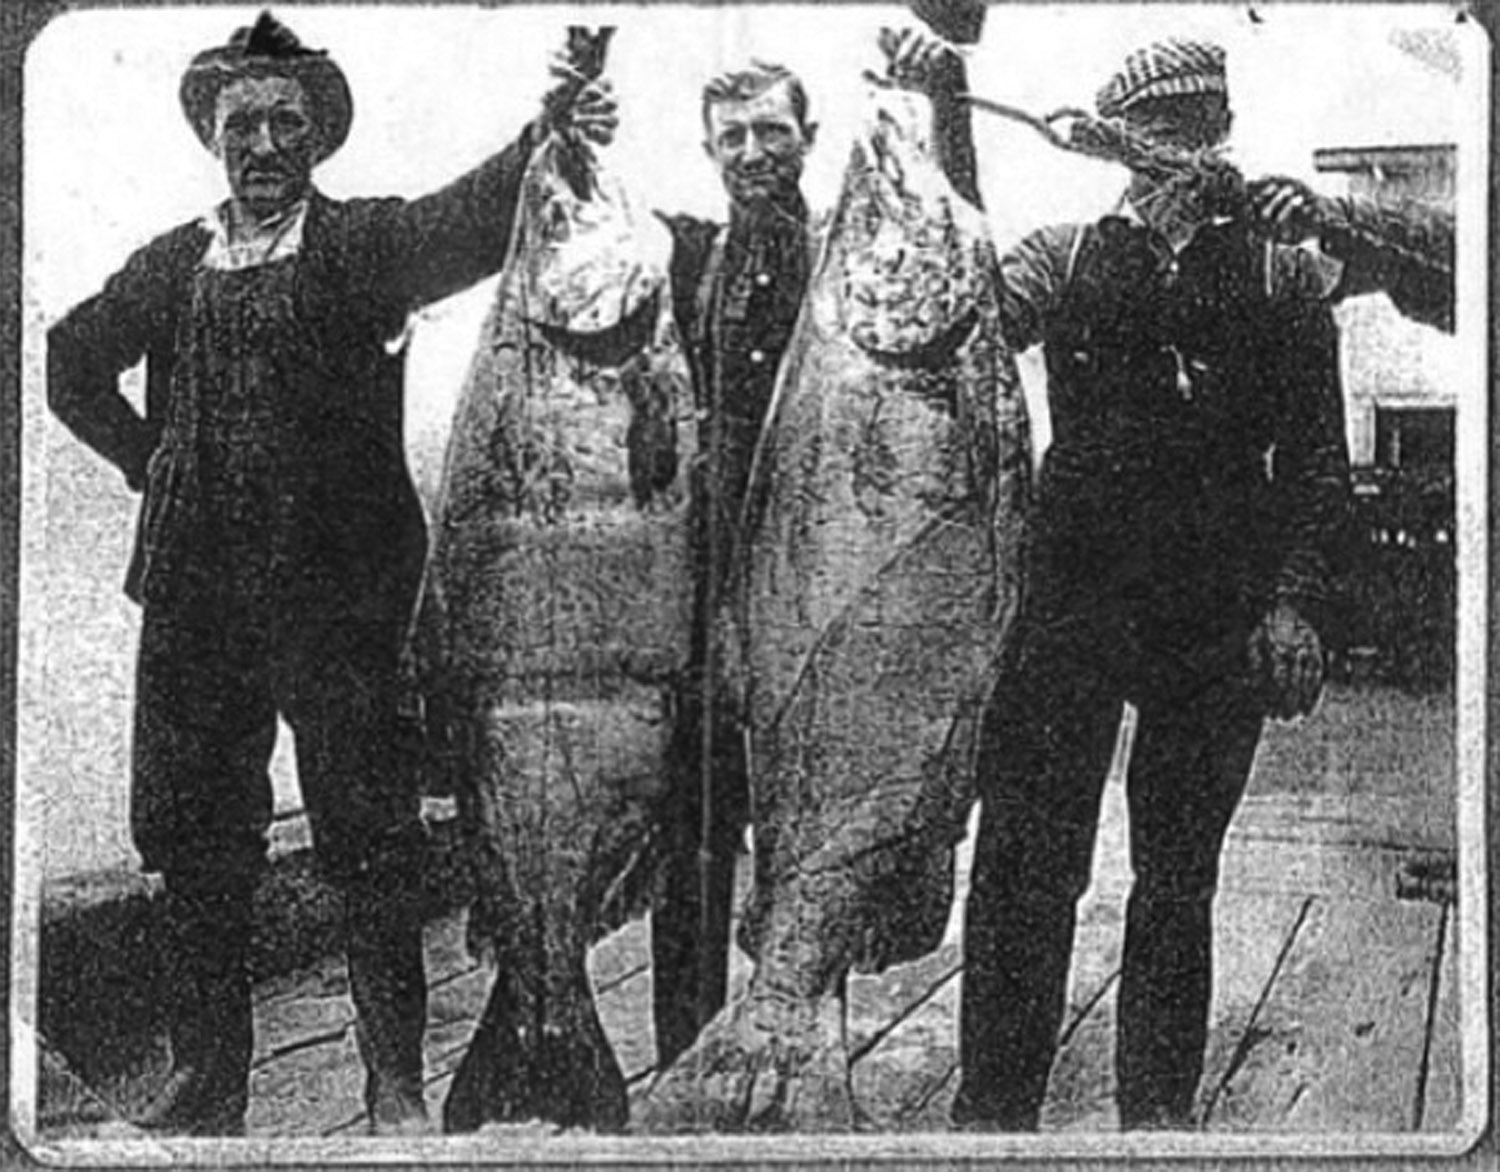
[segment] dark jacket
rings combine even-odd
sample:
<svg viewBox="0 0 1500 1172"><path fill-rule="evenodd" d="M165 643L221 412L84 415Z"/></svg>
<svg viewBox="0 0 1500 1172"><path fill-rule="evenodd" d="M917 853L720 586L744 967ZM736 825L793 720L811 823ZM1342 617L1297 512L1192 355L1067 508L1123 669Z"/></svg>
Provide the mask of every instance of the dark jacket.
<svg viewBox="0 0 1500 1172"><path fill-rule="evenodd" d="M398 346L409 312L468 287L501 268L508 248L520 182L535 136L529 127L514 144L440 191L414 200L391 198L333 201L315 192L310 198L298 266L295 319L305 324L305 349L326 365L319 384L332 392L324 403L299 405L303 452L311 457L304 514L314 531L304 547L321 563L304 577L316 586L297 605L401 621L414 596L425 552L425 527L403 449L404 347ZM139 249L96 295L78 305L48 332L48 389L50 408L80 439L122 470L129 487L145 491L125 590L133 598L161 596L163 583L149 582L155 552L180 545L192 546L193 480L174 476L163 443L193 279L210 239L208 229L196 220L171 230ZM119 375L146 360L146 411L143 419L120 392Z"/></svg>
<svg viewBox="0 0 1500 1172"><path fill-rule="evenodd" d="M1411 319L1452 333L1456 292L1455 257L1455 218L1449 209L1410 201L1394 204L1351 198L1341 201L1345 210L1344 225L1324 230L1319 241L1323 250L1346 265L1334 299L1385 290L1398 310Z"/></svg>
<svg viewBox="0 0 1500 1172"><path fill-rule="evenodd" d="M721 512L728 526L736 523L756 442L763 426L782 357L791 338L810 277L813 227L806 223L783 232L781 247L756 251L743 224L720 225L686 216L664 218L674 240L670 276L675 320L684 343L702 420L699 450L716 465Z"/></svg>
<svg viewBox="0 0 1500 1172"><path fill-rule="evenodd" d="M1335 327L1328 306L1295 249L1266 249L1236 223L1203 228L1177 257L1149 230L1113 215L1093 225L1045 230L1023 241L1003 262L1006 336L1016 350L1043 343L1053 435L1039 482L1036 540L1053 572L1032 576L1038 605L1099 607L1131 625L1147 645L1192 645L1254 623L1276 601L1291 602L1328 637L1331 572L1347 519L1348 469Z"/></svg>
<svg viewBox="0 0 1500 1172"><path fill-rule="evenodd" d="M754 453L769 408L781 360L790 341L809 281L815 229L804 221L785 225L777 242L756 241L743 219L724 226L688 216L662 217L674 239L669 271L674 317L687 355L699 421L698 450L701 455L692 472L692 530L697 571L692 659L695 669L703 669L708 639L738 542L742 508Z"/></svg>

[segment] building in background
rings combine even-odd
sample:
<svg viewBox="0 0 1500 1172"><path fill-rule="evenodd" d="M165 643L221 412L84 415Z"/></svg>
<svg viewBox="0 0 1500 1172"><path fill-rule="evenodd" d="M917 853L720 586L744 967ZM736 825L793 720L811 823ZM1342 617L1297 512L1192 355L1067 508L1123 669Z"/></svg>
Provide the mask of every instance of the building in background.
<svg viewBox="0 0 1500 1172"><path fill-rule="evenodd" d="M1338 309L1359 541L1350 586L1352 597L1348 641L1352 671L1368 665L1381 677L1420 688L1451 684L1454 656L1456 593L1454 459L1459 380L1455 337L1404 319L1384 295L1353 299ZM1313 153L1317 171L1347 175L1348 195L1385 202L1416 201L1454 208L1457 153L1452 143L1325 148Z"/></svg>
<svg viewBox="0 0 1500 1172"><path fill-rule="evenodd" d="M1388 468L1452 468L1454 415L1457 397L1453 338L1403 319L1385 297L1356 298L1340 309L1351 454L1355 465ZM1347 174L1349 195L1382 201L1416 201L1454 208L1457 151L1452 144L1423 145L1326 148L1314 152L1314 165L1319 172Z"/></svg>

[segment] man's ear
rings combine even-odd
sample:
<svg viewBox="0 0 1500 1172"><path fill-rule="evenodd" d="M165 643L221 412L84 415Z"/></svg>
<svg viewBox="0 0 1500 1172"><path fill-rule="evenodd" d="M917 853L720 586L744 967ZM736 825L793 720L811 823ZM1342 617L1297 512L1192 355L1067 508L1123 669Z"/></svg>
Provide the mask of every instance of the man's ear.
<svg viewBox="0 0 1500 1172"><path fill-rule="evenodd" d="M702 147L705 154L711 161L717 161L712 142L706 137L702 142Z"/></svg>
<svg viewBox="0 0 1500 1172"><path fill-rule="evenodd" d="M809 150L814 146L819 128L819 124L815 123L807 123L803 130L806 146Z"/></svg>

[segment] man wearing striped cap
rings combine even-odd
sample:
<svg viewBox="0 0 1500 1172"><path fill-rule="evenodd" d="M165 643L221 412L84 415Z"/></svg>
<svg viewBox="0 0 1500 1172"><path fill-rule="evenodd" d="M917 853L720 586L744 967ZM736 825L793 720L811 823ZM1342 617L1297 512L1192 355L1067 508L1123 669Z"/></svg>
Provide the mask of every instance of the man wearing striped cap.
<svg viewBox="0 0 1500 1172"><path fill-rule="evenodd" d="M1311 711L1321 691L1333 548L1345 516L1348 472L1334 323L1310 257L1256 236L1238 176L1218 154L1232 124L1222 47L1173 39L1136 51L1097 94L1098 120L1083 127L1133 173L1121 205L1095 223L1047 227L1025 238L1001 261L1003 320L1013 350L1043 346L1053 438L1039 476L1025 600L991 709L977 774L982 807L966 914L960 1038L961 1082L951 1113L956 1125L977 1129L1036 1130L1062 1023L1079 898L1088 886L1101 802L1126 702L1139 714L1126 778L1132 874L1118 996L1117 1093L1122 1128L1189 1127L1202 1065L1211 987L1212 908L1223 840L1248 778L1265 717L1291 719Z"/></svg>

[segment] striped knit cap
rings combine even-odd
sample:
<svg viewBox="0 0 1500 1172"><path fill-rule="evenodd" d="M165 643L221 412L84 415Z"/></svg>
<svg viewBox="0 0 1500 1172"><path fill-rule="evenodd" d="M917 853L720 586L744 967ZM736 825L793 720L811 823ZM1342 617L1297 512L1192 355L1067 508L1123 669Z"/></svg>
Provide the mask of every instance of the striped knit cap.
<svg viewBox="0 0 1500 1172"><path fill-rule="evenodd" d="M1117 117L1139 101L1154 97L1211 93L1227 94L1224 48L1210 42L1171 38L1135 51L1127 57L1122 67L1099 91L1095 101L1098 114L1105 118Z"/></svg>

